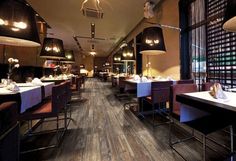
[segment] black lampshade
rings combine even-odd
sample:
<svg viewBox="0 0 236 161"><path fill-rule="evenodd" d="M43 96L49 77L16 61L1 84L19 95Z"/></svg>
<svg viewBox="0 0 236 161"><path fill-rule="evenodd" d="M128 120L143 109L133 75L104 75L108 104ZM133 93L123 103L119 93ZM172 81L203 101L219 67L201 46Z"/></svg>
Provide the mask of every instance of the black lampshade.
<svg viewBox="0 0 236 161"><path fill-rule="evenodd" d="M227 3L227 5L224 16L223 27L224 30L232 32L236 32L236 0L228 0Z"/></svg>
<svg viewBox="0 0 236 161"><path fill-rule="evenodd" d="M121 61L135 61L135 59L134 48L129 46L127 46L123 47L123 48L121 56Z"/></svg>
<svg viewBox="0 0 236 161"><path fill-rule="evenodd" d="M65 53L63 45L63 41L59 39L53 38L45 38L43 44L40 55L40 57L50 59L65 59Z"/></svg>
<svg viewBox="0 0 236 161"><path fill-rule="evenodd" d="M142 54L153 55L159 54L166 53L166 50L164 40L162 29L163 28L157 27L149 27L144 29L142 34L141 51L140 53Z"/></svg>
<svg viewBox="0 0 236 161"><path fill-rule="evenodd" d="M122 64L124 63L121 61L121 53L118 53L114 55L113 58L113 64L117 65Z"/></svg>
<svg viewBox="0 0 236 161"><path fill-rule="evenodd" d="M65 60L62 60L62 62L67 63L75 63L75 59L73 50L65 50Z"/></svg>
<svg viewBox="0 0 236 161"><path fill-rule="evenodd" d="M28 6L24 3L20 1L14 0L1 0L0 3L0 44L10 45L17 46L24 46L28 47L40 46L40 42L36 23L34 10Z"/></svg>

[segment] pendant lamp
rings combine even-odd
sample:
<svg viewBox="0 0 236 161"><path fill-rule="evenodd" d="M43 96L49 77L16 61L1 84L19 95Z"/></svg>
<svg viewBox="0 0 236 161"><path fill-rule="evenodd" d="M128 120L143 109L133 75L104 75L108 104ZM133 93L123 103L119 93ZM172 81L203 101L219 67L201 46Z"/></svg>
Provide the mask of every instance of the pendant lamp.
<svg viewBox="0 0 236 161"><path fill-rule="evenodd" d="M129 46L124 46L126 47L123 47L121 58L121 61L135 61L135 59L134 48Z"/></svg>
<svg viewBox="0 0 236 161"><path fill-rule="evenodd" d="M166 53L166 50L164 40L162 29L161 27L149 27L144 29L142 34L141 49L141 54L152 55L162 54Z"/></svg>
<svg viewBox="0 0 236 161"><path fill-rule="evenodd" d="M59 39L53 38L45 38L43 44L40 55L40 57L53 60L54 59L59 59L57 60L64 59L65 59L65 53L63 43L63 41Z"/></svg>
<svg viewBox="0 0 236 161"><path fill-rule="evenodd" d="M225 11L223 23L223 29L227 31L234 32L236 32L236 0L228 0L227 2L227 6Z"/></svg>
<svg viewBox="0 0 236 161"><path fill-rule="evenodd" d="M1 0L0 3L0 44L8 45L19 46L31 47L40 46L40 42L37 27L35 18L35 14L32 8L31 7L26 5L23 1L15 0Z"/></svg>
<svg viewBox="0 0 236 161"><path fill-rule="evenodd" d="M123 62L121 60L121 55L122 54L118 53L114 55L113 58L113 64L118 65L123 64Z"/></svg>
<svg viewBox="0 0 236 161"><path fill-rule="evenodd" d="M66 50L65 53L65 60L62 60L62 62L70 64L68 63L75 63L75 59L73 50Z"/></svg>

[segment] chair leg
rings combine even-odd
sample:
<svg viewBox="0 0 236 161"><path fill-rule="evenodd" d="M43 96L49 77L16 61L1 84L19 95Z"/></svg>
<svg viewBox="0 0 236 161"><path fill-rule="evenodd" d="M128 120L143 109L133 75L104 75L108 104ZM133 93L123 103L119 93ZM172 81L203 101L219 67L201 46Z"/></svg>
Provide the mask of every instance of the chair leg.
<svg viewBox="0 0 236 161"><path fill-rule="evenodd" d="M174 120L171 120L170 124L169 122L169 146L172 147L172 138L171 140L172 134L171 136L172 132L172 123L174 126Z"/></svg>
<svg viewBox="0 0 236 161"><path fill-rule="evenodd" d="M233 125L230 125L230 133L231 147L231 153L235 152L234 151L234 136Z"/></svg>
<svg viewBox="0 0 236 161"><path fill-rule="evenodd" d="M66 131L67 129L67 107L65 107L64 110L64 127Z"/></svg>
<svg viewBox="0 0 236 161"><path fill-rule="evenodd" d="M152 113L153 117L152 115L153 119L152 117L153 121L152 119L153 127L154 129L155 125L155 107L153 103L152 108Z"/></svg>
<svg viewBox="0 0 236 161"><path fill-rule="evenodd" d="M203 148L202 161L206 161L206 137L207 136L203 135L203 144L202 142Z"/></svg>

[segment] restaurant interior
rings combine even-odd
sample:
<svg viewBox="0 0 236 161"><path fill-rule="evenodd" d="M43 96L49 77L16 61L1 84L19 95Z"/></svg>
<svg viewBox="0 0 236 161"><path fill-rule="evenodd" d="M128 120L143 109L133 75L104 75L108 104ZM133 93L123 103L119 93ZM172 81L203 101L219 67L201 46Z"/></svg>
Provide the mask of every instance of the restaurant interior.
<svg viewBox="0 0 236 161"><path fill-rule="evenodd" d="M185 161L236 161L235 149L236 97L236 0L131 0L125 1L111 0L0 0L0 157L0 161Z"/></svg>

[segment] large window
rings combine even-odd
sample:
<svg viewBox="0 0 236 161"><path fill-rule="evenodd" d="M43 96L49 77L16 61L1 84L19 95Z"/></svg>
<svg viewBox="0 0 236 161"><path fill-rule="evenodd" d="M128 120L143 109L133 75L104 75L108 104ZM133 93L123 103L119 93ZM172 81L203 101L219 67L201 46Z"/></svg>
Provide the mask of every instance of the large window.
<svg viewBox="0 0 236 161"><path fill-rule="evenodd" d="M227 0L199 0L191 1L189 0L188 9L188 24L186 32L188 32L188 42L191 65L191 70L192 76L200 87L202 82L206 81L215 82L220 82L223 86L232 87L236 87L236 34L224 31L222 27L224 12L227 4Z"/></svg>

